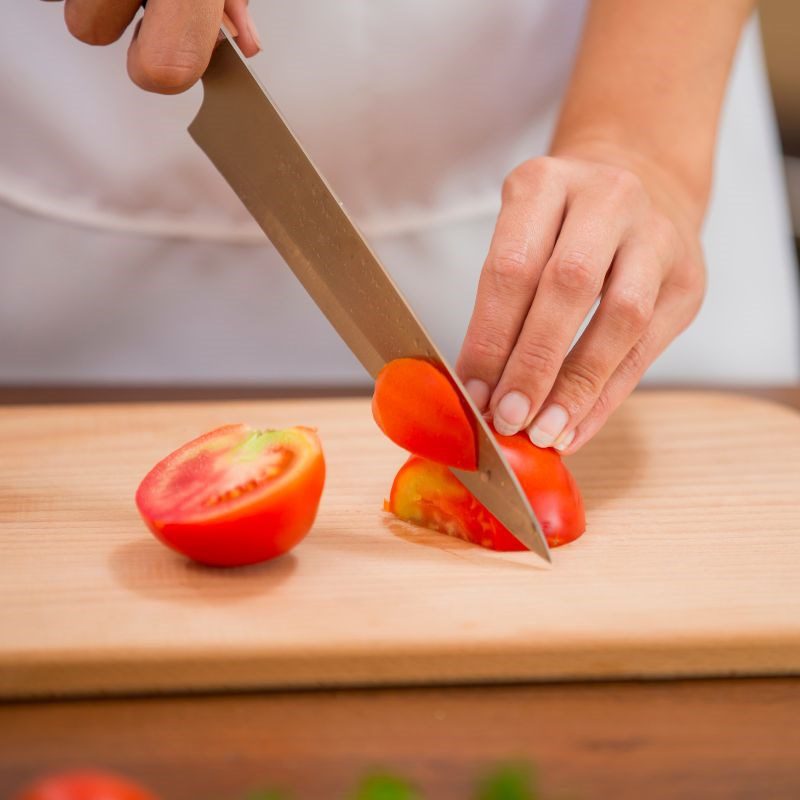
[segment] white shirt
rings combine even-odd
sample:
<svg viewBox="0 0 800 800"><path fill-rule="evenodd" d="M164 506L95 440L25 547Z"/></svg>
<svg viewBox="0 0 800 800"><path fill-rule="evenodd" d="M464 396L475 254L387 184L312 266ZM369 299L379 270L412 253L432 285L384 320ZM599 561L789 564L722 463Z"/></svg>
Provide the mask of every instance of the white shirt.
<svg viewBox="0 0 800 800"><path fill-rule="evenodd" d="M10 79L0 85L0 238L0 382L157 381L292 383L355 383L367 377L185 130L199 104L201 88L169 98L141 92L126 78L124 52L128 38L106 49L88 48L67 36L59 9L44 3L17 3L0 30L0 67ZM545 151L576 48L583 11L582 2L423 0L379 4L368 0L269 2L251 3L266 49L251 62L291 124L447 355L455 357L471 310L477 279L496 218L501 180L516 164ZM763 72L756 24L745 33L725 103L713 199L704 236L711 283L702 315L651 369L651 377L711 381L784 381L798 378L797 287L774 128Z"/></svg>

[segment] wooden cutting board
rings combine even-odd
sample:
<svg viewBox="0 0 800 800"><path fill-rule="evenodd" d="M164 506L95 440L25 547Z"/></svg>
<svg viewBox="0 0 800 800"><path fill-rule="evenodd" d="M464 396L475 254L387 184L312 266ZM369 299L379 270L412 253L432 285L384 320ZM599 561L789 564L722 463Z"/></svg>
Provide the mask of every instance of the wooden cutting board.
<svg viewBox="0 0 800 800"><path fill-rule="evenodd" d="M554 568L541 568L531 553L498 554L400 523L381 511L382 502L404 455L374 427L367 400L345 400L11 408L0 410L0 690L2 696L330 685L800 673L800 414L780 406L729 394L640 392L628 401L593 443L569 461L585 495L589 528L582 540L554 551ZM300 423L318 426L328 461L328 480L316 527L293 553L272 563L235 570L216 570L189 563L154 540L138 518L132 499L139 481L153 463L186 440L223 423L240 421L271 428Z"/></svg>

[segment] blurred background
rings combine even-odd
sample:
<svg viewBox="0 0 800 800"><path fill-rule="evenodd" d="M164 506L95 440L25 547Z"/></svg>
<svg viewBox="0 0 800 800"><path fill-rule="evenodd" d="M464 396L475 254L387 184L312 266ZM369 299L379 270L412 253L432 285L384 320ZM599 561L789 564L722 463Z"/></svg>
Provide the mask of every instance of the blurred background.
<svg viewBox="0 0 800 800"><path fill-rule="evenodd" d="M0 34L0 68L16 78L0 88L0 200L0 230L5 230L0 278L0 386L22 388L28 401L49 387L73 387L101 400L106 389L123 388L129 400L150 387L211 388L236 395L306 389L367 392L369 379L205 157L186 136L185 128L198 109L201 87L171 98L145 94L123 74L128 35L108 48L89 48L67 36L57 3L18 3ZM473 306L475 285L495 225L501 182L510 169L546 148L579 37L584 0L479 4L466 16L460 0L376 6L362 0L343 9L309 0L265 2L252 6L270 44L251 63L445 355L454 361ZM782 160L757 21L745 26L723 109L713 195L703 235L709 270L709 290L698 318L651 367L645 380L662 385L792 385L800 379L797 268L784 186L790 187L795 238L799 225L798 161L800 136L799 5L791 0L766 0L760 5L764 45L787 160ZM465 26L463 36L441 39L453 18ZM315 53L315 59L297 59L297 52Z"/></svg>
<svg viewBox="0 0 800 800"><path fill-rule="evenodd" d="M788 190L796 244L800 253L800 4L795 0L762 0L760 6L762 33L769 76L783 148Z"/></svg>

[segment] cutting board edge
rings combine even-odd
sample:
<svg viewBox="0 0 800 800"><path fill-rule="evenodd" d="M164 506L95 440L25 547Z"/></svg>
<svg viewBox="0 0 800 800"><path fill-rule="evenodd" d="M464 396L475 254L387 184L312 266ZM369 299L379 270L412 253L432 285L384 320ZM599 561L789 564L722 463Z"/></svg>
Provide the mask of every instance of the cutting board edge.
<svg viewBox="0 0 800 800"><path fill-rule="evenodd" d="M298 396L259 399L248 397L217 400L178 400L166 402L141 401L109 402L102 401L81 403L18 404L0 405L0 417L30 413L47 415L53 412L64 411L74 415L76 411L95 412L101 410L136 410L156 406L166 406L172 411L184 408L223 408L227 407L256 408L264 405L275 406L304 405L313 406L320 402L320 398ZM800 409L795 408L780 400L758 396L743 391L729 391L724 389L706 388L698 389L664 386L645 386L635 389L630 398L657 399L666 397L681 398L707 398L719 401L767 407L785 412L795 418L800 417ZM322 398L326 404L361 406L368 409L371 402L371 395L335 396Z"/></svg>
<svg viewBox="0 0 800 800"><path fill-rule="evenodd" d="M211 656L206 652L202 662L186 655L119 658L76 659L58 662L36 659L0 663L0 699L174 693L289 690L324 688L362 688L386 686L505 684L599 680L659 680L800 675L800 633L791 641L777 637L768 642L736 641L722 645L715 641L700 649L695 640L682 643L622 643L600 650L590 647L520 650L509 655L504 643L466 654L460 649L431 652L426 647L400 655L395 652L366 652L362 649L334 654L309 653L263 657L251 654ZM574 666L565 670L565 660Z"/></svg>

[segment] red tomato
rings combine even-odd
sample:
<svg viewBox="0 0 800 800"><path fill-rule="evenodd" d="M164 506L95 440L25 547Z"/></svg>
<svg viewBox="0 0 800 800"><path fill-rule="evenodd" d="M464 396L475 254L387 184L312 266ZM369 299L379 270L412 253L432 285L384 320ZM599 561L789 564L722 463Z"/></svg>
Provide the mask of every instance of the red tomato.
<svg viewBox="0 0 800 800"><path fill-rule="evenodd" d="M260 562L286 553L306 535L314 522L325 479L325 466L320 442L315 432L309 428L297 427L284 430L255 430L243 425L229 425L210 432L186 444L157 464L142 481L136 494L136 503L147 525L163 543L198 562L215 566L236 566Z"/></svg>
<svg viewBox="0 0 800 800"><path fill-rule="evenodd" d="M458 480L447 467L417 456L412 456L398 472L392 487L388 510L403 520L457 537L491 549L505 551L526 549ZM577 539L585 530L584 506L577 485L555 450L535 447L524 433L511 436L495 436L516 475L541 524L549 545L555 547Z"/></svg>
<svg viewBox="0 0 800 800"><path fill-rule="evenodd" d="M467 470L477 470L477 453L476 434L471 423L471 416L447 375L432 363L420 359L402 358L387 363L377 377L372 403L373 416L381 429L391 440L403 448L437 462Z"/></svg>
<svg viewBox="0 0 800 800"><path fill-rule="evenodd" d="M19 794L15 796L15 800L157 800L156 796L129 781L110 774L93 771L75 771L50 776L36 782Z"/></svg>

